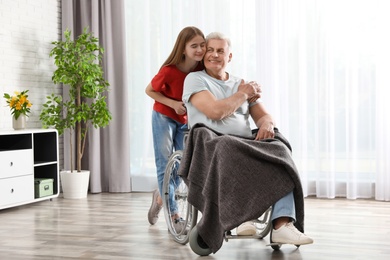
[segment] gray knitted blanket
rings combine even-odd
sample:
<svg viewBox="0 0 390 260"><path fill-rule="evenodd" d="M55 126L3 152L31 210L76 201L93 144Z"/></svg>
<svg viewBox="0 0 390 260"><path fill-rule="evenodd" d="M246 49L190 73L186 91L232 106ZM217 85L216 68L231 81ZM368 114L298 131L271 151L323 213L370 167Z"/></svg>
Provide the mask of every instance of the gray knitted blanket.
<svg viewBox="0 0 390 260"><path fill-rule="evenodd" d="M296 210L296 220L295 225L302 233L304 222L304 204L302 188L296 167L291 157L291 148L287 140L275 129L275 138L258 141L252 139L218 133L201 124L197 124L190 130L179 169L179 173L188 187L188 201L203 214L197 225L199 234L215 254L222 246L224 232L233 229L242 223L260 217L262 213L277 201L293 190Z"/></svg>

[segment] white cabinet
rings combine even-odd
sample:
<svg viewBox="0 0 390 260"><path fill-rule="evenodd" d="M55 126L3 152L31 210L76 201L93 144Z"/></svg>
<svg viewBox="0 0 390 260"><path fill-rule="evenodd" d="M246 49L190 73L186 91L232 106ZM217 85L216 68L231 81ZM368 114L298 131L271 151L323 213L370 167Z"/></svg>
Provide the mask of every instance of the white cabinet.
<svg viewBox="0 0 390 260"><path fill-rule="evenodd" d="M27 176L22 176L15 178L5 178L0 181L0 208L5 208L27 203L34 199L34 179L33 175L25 175Z"/></svg>
<svg viewBox="0 0 390 260"><path fill-rule="evenodd" d="M6 178L15 177L29 174L33 174L33 149L24 149L21 150L0 151L0 160L1 170L0 177L1 179ZM2 139L0 136L0 140Z"/></svg>
<svg viewBox="0 0 390 260"><path fill-rule="evenodd" d="M30 130L7 131L0 131L0 209L8 208L25 204L58 197L59 193L59 174L58 135L57 131L53 129L28 129ZM35 184L34 180L38 178L47 178L53 179L53 194L48 196L35 198Z"/></svg>

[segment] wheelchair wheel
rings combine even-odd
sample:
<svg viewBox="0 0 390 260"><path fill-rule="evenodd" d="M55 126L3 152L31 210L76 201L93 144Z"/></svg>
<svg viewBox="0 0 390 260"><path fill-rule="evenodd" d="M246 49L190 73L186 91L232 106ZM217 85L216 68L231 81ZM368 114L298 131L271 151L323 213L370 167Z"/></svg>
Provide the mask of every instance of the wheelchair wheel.
<svg viewBox="0 0 390 260"><path fill-rule="evenodd" d="M197 211L187 200L188 189L181 177L177 175L178 169L179 168L183 152L181 151L177 151L172 154L169 160L165 171L163 185L163 206L165 219L167 224L169 233L172 235L175 241L183 245L188 243L189 239L189 232L196 223L197 221ZM174 221L171 217L174 211L178 213L183 220L185 228L178 232L176 230L174 226Z"/></svg>
<svg viewBox="0 0 390 260"><path fill-rule="evenodd" d="M274 244L272 240L272 231L271 229L270 239L270 243L272 248L276 251L280 250L281 246L281 244Z"/></svg>
<svg viewBox="0 0 390 260"><path fill-rule="evenodd" d="M207 256L212 253L211 249L206 244L198 233L197 227L195 225L190 232L189 241L190 246L194 253L195 253L201 256Z"/></svg>
<svg viewBox="0 0 390 260"><path fill-rule="evenodd" d="M271 217L272 207L270 207L264 212L262 216L256 220L255 219L255 224L259 238L261 239L265 237L270 233L272 226Z"/></svg>

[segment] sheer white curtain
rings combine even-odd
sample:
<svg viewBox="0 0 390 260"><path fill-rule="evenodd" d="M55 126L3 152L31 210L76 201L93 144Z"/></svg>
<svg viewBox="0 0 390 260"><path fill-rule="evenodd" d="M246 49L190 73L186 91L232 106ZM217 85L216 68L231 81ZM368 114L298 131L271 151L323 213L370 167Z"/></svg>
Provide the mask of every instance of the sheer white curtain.
<svg viewBox="0 0 390 260"><path fill-rule="evenodd" d="M250 80L256 80L262 84L264 102L274 116L281 131L293 145L293 155L301 174L305 194L321 197L374 198L381 200L390 200L390 166L387 160L390 156L389 119L389 104L385 87L389 85L389 42L387 28L389 17L385 11L389 6L386 0L298 0L216 1L148 0L142 1L126 0L130 95L129 100L131 108L131 167L133 190L152 189L156 182L150 120L152 101L144 93L145 88L169 53L180 30L187 25L197 26L206 34L212 31L220 31L231 37L233 45L233 59L229 66L230 72Z"/></svg>
<svg viewBox="0 0 390 260"><path fill-rule="evenodd" d="M151 130L151 115L153 102L145 93L145 88L167 57L172 49L179 32L186 26L195 26L202 30L205 35L213 31L220 31L230 36L234 46L236 46L234 55L238 58L231 65L232 71L246 78L254 78L256 61L253 56L256 49L256 44L254 31L255 19L254 0L237 1L225 0L198 0L194 1L172 0L145 0L141 1L135 0L126 0L126 18L129 88L129 100L131 108L131 116L130 123L131 135L130 140L131 152L130 157L131 167L132 191L139 191L151 190L157 187Z"/></svg>
<svg viewBox="0 0 390 260"><path fill-rule="evenodd" d="M390 8L389 4L386 6L379 6L376 19L377 23L376 33L379 37L375 42L374 48L377 50L375 75L376 79L376 116L375 120L376 132L375 131L376 139L376 190L375 199L390 201L390 137L389 92L390 78L389 74L390 68L390 35L388 32L388 26L390 23L390 17L388 11Z"/></svg>
<svg viewBox="0 0 390 260"><path fill-rule="evenodd" d="M388 1L354 1L350 0L328 1L319 0L283 1L271 1L263 0L257 2L256 8L258 16L256 31L258 46L257 60L260 64L258 71L265 89L265 99L277 119L282 132L287 135L294 149L293 153L301 173L306 195L315 195L319 197L375 198L381 200L390 200L389 161L389 115L390 106L384 92L390 81L388 76L389 53L388 34L385 29L389 22L389 16L382 10L389 10ZM387 44L382 44L386 37Z"/></svg>

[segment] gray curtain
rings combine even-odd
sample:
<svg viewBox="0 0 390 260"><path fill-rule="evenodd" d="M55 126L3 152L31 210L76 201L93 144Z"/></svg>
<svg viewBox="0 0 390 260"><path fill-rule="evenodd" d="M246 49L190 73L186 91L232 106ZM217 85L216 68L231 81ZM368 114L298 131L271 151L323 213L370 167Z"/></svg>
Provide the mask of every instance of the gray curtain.
<svg viewBox="0 0 390 260"><path fill-rule="evenodd" d="M74 38L82 33L84 27L88 26L95 37L99 38L100 44L105 50L103 61L104 74L106 79L110 84L110 89L107 94L107 103L112 114L113 118L108 127L99 129L91 128L88 133L89 137L85 153L83 157L83 169L90 170L91 174L90 185L90 192L94 193L105 192L131 192L130 178L129 129L129 116L126 65L126 58L124 0L117 0L113 1L107 0L62 0L62 31L70 29ZM67 167L70 161L67 150L69 148L66 135L64 135L64 163Z"/></svg>

